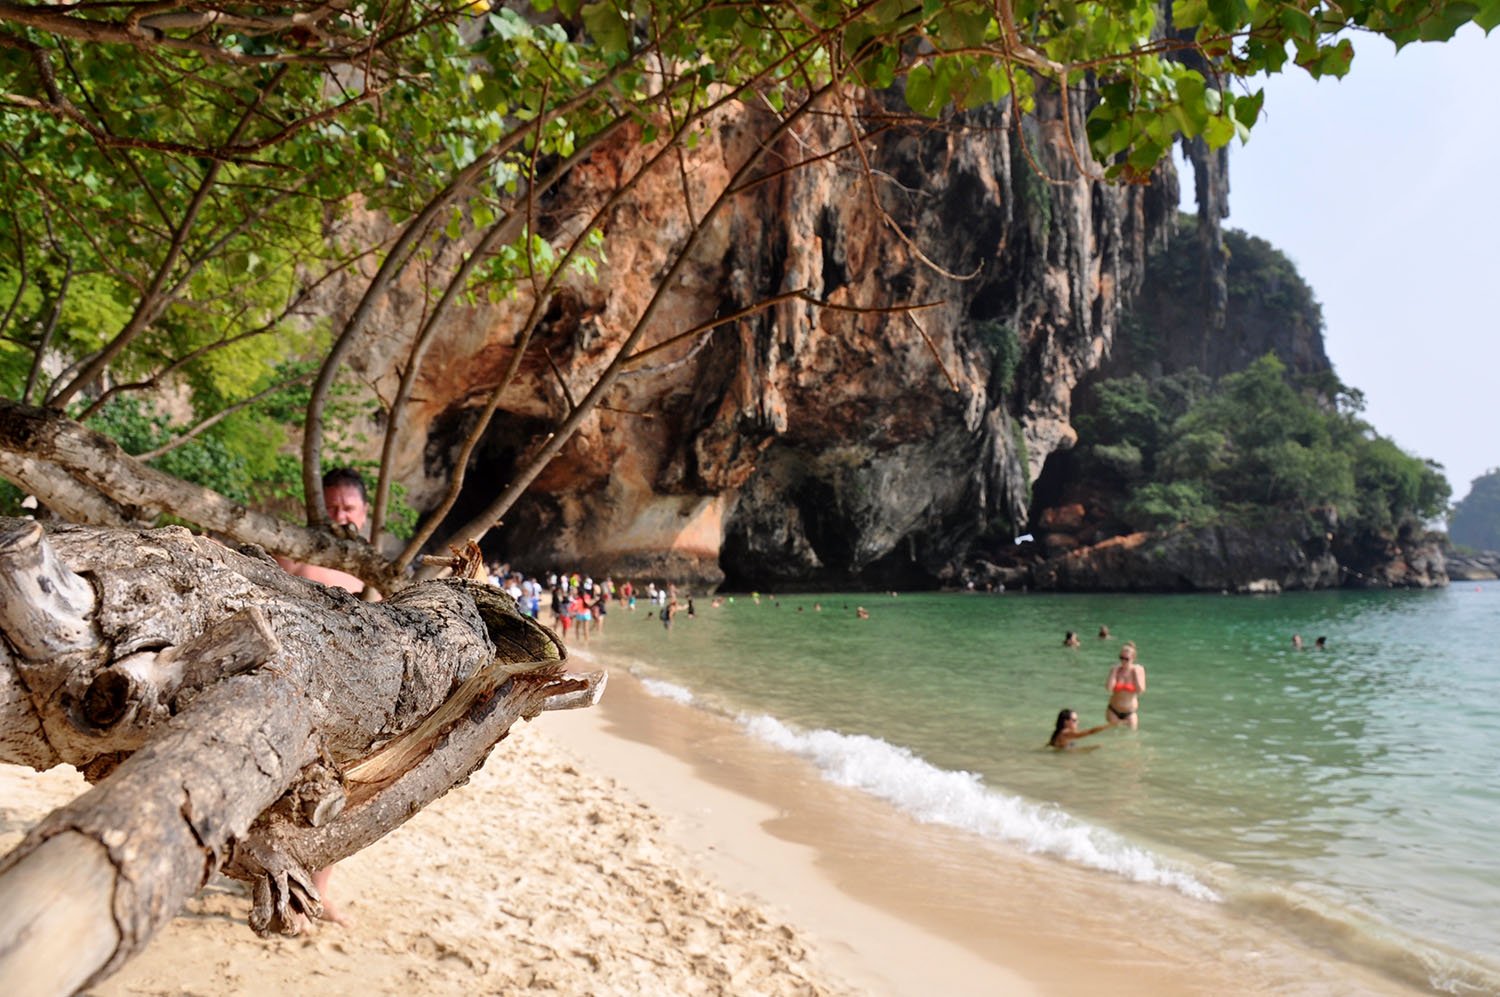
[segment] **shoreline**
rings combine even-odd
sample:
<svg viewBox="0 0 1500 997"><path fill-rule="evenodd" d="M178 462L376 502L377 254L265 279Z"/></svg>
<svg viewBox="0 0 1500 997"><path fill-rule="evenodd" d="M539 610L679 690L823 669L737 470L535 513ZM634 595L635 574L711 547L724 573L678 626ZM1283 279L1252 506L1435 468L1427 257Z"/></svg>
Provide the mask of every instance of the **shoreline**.
<svg viewBox="0 0 1500 997"><path fill-rule="evenodd" d="M593 768L629 786L655 809L669 815L667 831L718 879L767 903L819 939L833 968L852 981L880 994L1071 994L1099 988L1126 994L1308 993L1357 992L1374 996L1426 993L1252 920L1226 904L1193 900L1167 887L1140 884L981 838L966 831L923 823L882 801L828 782L807 762L760 742L730 719L652 694L628 670L611 666L610 689L594 709L548 718L549 732ZM932 976L951 962L958 967L951 989ZM598 660L586 649L577 658Z"/></svg>
<svg viewBox="0 0 1500 997"><path fill-rule="evenodd" d="M351 929L327 925L302 938L258 940L244 923L249 904L244 886L215 876L143 953L90 994L272 994L294 988L308 996L496 993L544 987L570 993L874 994L1032 997L1104 988L1122 994L1410 994L1419 992L1260 927L1224 908L986 841L965 831L926 825L865 794L832 785L802 760L757 741L732 721L649 693L629 671L616 667L599 706L518 724L474 777L385 838L337 866L333 889L356 923ZM29 825L85 787L76 772L0 768L0 851L9 850Z"/></svg>

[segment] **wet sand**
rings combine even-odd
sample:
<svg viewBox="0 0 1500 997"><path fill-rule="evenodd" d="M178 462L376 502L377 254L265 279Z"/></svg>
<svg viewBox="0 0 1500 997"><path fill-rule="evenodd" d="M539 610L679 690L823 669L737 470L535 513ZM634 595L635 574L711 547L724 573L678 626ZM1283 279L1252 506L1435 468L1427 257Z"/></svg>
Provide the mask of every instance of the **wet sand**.
<svg viewBox="0 0 1500 997"><path fill-rule="evenodd" d="M649 695L630 675L617 672L600 707L521 723L475 777L381 841L338 866L334 886L355 926L325 925L305 938L260 940L245 925L248 900L242 885L217 878L124 971L91 992L99 994L468 994L543 989L582 994L989 994L1396 994L1412 992L1214 905L995 845L964 832L924 825L867 796L828 785L804 762L762 745L722 718ZM83 787L76 774L0 767L0 850L10 848L29 824Z"/></svg>
<svg viewBox="0 0 1500 997"><path fill-rule="evenodd" d="M594 770L626 783L656 810L672 815L667 830L724 885L760 898L818 938L831 967L863 989L882 994L1074 994L1103 989L1116 994L1405 994L1422 993L1303 943L1294 935L1223 905L1194 900L1165 887L1143 885L980 838L965 831L922 823L865 794L828 784L810 764L756 741L732 721L650 694L628 674L615 669L607 698L594 710L548 718L549 732Z"/></svg>

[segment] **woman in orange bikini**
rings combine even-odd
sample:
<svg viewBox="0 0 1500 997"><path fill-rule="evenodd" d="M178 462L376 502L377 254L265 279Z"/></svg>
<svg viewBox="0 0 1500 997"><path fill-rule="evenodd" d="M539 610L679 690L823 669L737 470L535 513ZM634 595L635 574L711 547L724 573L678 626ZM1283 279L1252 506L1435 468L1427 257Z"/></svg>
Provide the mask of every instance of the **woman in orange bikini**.
<svg viewBox="0 0 1500 997"><path fill-rule="evenodd" d="M1135 662L1136 648L1133 642L1128 642L1121 648L1118 664L1111 669L1106 684L1110 697L1106 713L1106 719L1109 725L1128 724L1133 730L1138 728L1138 695L1146 690L1146 677L1144 668Z"/></svg>

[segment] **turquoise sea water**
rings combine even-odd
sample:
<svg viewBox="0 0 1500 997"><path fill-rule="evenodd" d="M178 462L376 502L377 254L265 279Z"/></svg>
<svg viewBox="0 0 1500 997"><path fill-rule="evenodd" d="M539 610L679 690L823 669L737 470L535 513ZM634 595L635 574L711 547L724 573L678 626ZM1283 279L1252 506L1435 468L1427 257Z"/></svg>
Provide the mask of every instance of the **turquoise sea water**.
<svg viewBox="0 0 1500 997"><path fill-rule="evenodd" d="M1500 640L1500 583L1426 592L1289 594L1276 597L970 594L740 596L716 609L700 598L695 619L680 614L670 634L644 609L612 612L592 652L643 677L652 691L737 718L752 735L812 760L829 780L862 789L916 815L1129 879L1167 885L1202 903L1225 903L1436 992L1500 993ZM1063 754L1043 748L1059 708L1075 707L1085 727L1104 722L1106 674L1124 640L1135 640L1148 675L1139 731L1105 731ZM1066 629L1079 631L1082 648L1060 646ZM1293 650L1291 634L1302 634L1307 650ZM1114 637L1094 637L1103 623Z"/></svg>

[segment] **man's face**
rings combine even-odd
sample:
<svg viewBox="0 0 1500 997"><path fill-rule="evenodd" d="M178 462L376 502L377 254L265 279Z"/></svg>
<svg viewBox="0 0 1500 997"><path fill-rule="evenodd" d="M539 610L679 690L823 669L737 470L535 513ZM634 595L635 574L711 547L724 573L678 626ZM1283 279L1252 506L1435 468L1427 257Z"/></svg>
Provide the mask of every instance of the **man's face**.
<svg viewBox="0 0 1500 997"><path fill-rule="evenodd" d="M366 523L368 507L358 488L352 485L342 484L324 489L325 502L331 523L346 525L362 530Z"/></svg>

